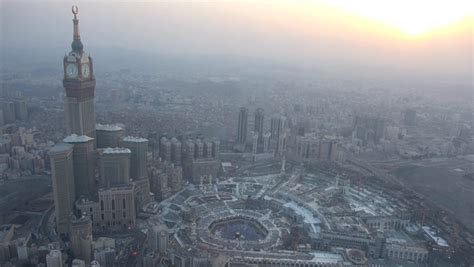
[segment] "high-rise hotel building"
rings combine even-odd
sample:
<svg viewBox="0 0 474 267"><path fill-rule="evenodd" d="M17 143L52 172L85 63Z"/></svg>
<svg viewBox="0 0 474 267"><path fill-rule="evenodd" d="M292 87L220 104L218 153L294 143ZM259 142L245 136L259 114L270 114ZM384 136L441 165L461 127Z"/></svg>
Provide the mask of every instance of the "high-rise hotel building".
<svg viewBox="0 0 474 267"><path fill-rule="evenodd" d="M96 81L94 75L92 58L84 51L79 32L79 21L77 18L77 8L73 7L74 18L73 21L73 41L71 45L72 50L65 56L63 61L64 73L63 85L66 92L65 104L66 114L66 130L68 135L75 134L80 135L86 135L95 139L95 116L94 101Z"/></svg>
<svg viewBox="0 0 474 267"><path fill-rule="evenodd" d="M88 54L84 52L79 33L79 22L77 18L77 7L73 7L74 20L73 18L74 31L72 49L64 59L64 78L63 82L66 92L65 107L67 136L63 141L52 148L49 153L51 162L56 224L58 233L68 236L73 245L74 254L86 262L91 262L91 253L89 243L91 239L89 234L82 235L83 225L87 232L105 231L131 228L135 226L136 212L137 208L149 201L150 197L146 168L148 140L143 138L133 137L122 137L123 129L121 125L95 124L94 101L95 82L92 59Z"/></svg>

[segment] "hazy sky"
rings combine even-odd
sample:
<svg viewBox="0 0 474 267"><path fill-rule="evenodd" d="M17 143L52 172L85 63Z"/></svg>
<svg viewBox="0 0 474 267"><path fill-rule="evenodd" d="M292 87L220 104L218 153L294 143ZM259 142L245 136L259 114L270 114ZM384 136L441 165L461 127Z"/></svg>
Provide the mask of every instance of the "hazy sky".
<svg viewBox="0 0 474 267"><path fill-rule="evenodd" d="M349 1L342 0L232 1L215 1L211 2L195 1L83 1L1 0L1 47L16 47L36 50L40 53L53 48L64 47L62 53L67 51L72 38L71 5L78 4L81 33L85 46L116 46L165 54L215 54L264 58L301 65L332 66L346 65L360 67L377 65L390 66L410 72L415 71L453 75L469 82L472 74L472 17L466 19L467 1L455 0L404 0L394 1L372 0Z"/></svg>

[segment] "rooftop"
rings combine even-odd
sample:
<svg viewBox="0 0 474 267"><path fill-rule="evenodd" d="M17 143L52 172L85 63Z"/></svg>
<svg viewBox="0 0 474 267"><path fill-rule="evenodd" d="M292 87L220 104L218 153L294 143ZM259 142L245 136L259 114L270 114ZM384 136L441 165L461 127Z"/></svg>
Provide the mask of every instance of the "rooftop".
<svg viewBox="0 0 474 267"><path fill-rule="evenodd" d="M131 136L128 136L123 138L123 141L128 142L148 142L148 139L144 138Z"/></svg>
<svg viewBox="0 0 474 267"><path fill-rule="evenodd" d="M71 150L73 147L73 145L66 143L58 143L49 150L50 153L56 153L65 152Z"/></svg>
<svg viewBox="0 0 474 267"><path fill-rule="evenodd" d="M343 260L342 256L338 254L333 253L321 252L312 252L309 254L313 255L313 257L311 261L315 262L324 263L333 263L342 262Z"/></svg>
<svg viewBox="0 0 474 267"><path fill-rule="evenodd" d="M115 148L105 148L103 151L104 154L126 154L131 153L131 150L127 148L121 148L117 147Z"/></svg>
<svg viewBox="0 0 474 267"><path fill-rule="evenodd" d="M431 228L427 226L423 226L422 228L426 235L427 234L438 246L443 247L449 247L449 246L447 242L444 238L438 236L436 232Z"/></svg>
<svg viewBox="0 0 474 267"><path fill-rule="evenodd" d="M68 143L80 143L87 142L92 140L94 139L85 135L78 136L77 134L72 134L63 139L63 142Z"/></svg>
<svg viewBox="0 0 474 267"><path fill-rule="evenodd" d="M124 129L119 125L117 124L96 124L96 130L103 131L120 131Z"/></svg>
<svg viewBox="0 0 474 267"><path fill-rule="evenodd" d="M280 261L288 261L302 263L307 262L327 264L336 264L344 261L341 255L334 253L316 251L308 253L298 253L286 251L279 251L279 253L269 252L264 253L260 252L247 251L243 252L246 259L251 258L261 260L265 260L272 259Z"/></svg>

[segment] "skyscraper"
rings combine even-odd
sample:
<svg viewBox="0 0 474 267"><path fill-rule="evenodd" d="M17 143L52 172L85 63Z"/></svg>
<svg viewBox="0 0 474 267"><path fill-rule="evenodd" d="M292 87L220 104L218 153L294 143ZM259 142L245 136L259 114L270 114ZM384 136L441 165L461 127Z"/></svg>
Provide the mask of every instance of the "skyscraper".
<svg viewBox="0 0 474 267"><path fill-rule="evenodd" d="M286 122L286 117L284 116L276 116L271 119L270 129L271 137L271 138L275 140L277 140L279 139L279 135L283 132L286 127L287 123Z"/></svg>
<svg viewBox="0 0 474 267"><path fill-rule="evenodd" d="M256 156L258 149L258 136L259 136L257 132L252 132L252 155L253 161L256 161Z"/></svg>
<svg viewBox="0 0 474 267"><path fill-rule="evenodd" d="M56 217L57 232L61 234L67 234L69 229L69 219L74 210L75 193L74 182L73 153L73 145L69 144L61 143L54 146L49 152L51 163L52 179L54 200Z"/></svg>
<svg viewBox="0 0 474 267"><path fill-rule="evenodd" d="M165 161L171 161L171 143L167 137L164 136L160 138L159 153L160 157Z"/></svg>
<svg viewBox="0 0 474 267"><path fill-rule="evenodd" d="M139 137L128 136L121 139L121 145L131 151L130 162L130 177L133 181L135 193L135 203L139 206L150 201L150 185L146 166L147 166L148 139Z"/></svg>
<svg viewBox="0 0 474 267"><path fill-rule="evenodd" d="M171 140L171 161L175 164L179 166L181 165L181 159L182 145L180 141L174 137Z"/></svg>
<svg viewBox="0 0 474 267"><path fill-rule="evenodd" d="M247 136L248 118L248 109L244 107L243 107L241 108L240 108L238 120L237 139L237 143L245 145L247 140Z"/></svg>
<svg viewBox="0 0 474 267"><path fill-rule="evenodd" d="M147 175L146 171L146 167L148 146L148 139L136 137L128 136L122 139L122 146L126 148L130 149L131 153L130 166L130 177L134 180L138 180L145 179Z"/></svg>
<svg viewBox="0 0 474 267"><path fill-rule="evenodd" d="M195 143L194 156L196 158L202 158L204 154L204 144L201 139L196 139Z"/></svg>
<svg viewBox="0 0 474 267"><path fill-rule="evenodd" d="M2 108L1 106L3 112L4 122L6 124L15 122L16 117L15 116L15 109L14 102L10 101L4 101L0 104L2 104Z"/></svg>
<svg viewBox="0 0 474 267"><path fill-rule="evenodd" d="M102 185L107 186L115 186L129 184L130 180L130 159L131 153L130 149L126 148L107 148L100 151L100 169L101 181Z"/></svg>
<svg viewBox="0 0 474 267"><path fill-rule="evenodd" d="M217 158L219 157L220 146L220 142L217 140L215 140L211 143L213 143L212 150L212 157Z"/></svg>
<svg viewBox="0 0 474 267"><path fill-rule="evenodd" d="M55 205L58 233L69 235L75 255L79 255L89 263L91 259L90 242L91 241L90 228L103 231L107 228L126 229L134 225L136 218L136 208L145 203L149 197L149 184L145 174L145 168L147 148L147 140L132 137L121 139L123 128L118 125L95 125L94 102L95 79L93 75L92 60L83 50L79 34L77 15L77 7L73 7L74 19L74 39L72 45L72 51L64 59L64 78L63 82L66 92L65 107L67 122L66 126L69 136L64 139L64 143L55 146L50 152L52 170ZM94 168L97 153L100 167L100 184L96 187L94 173ZM129 148L120 147L121 143L132 148L136 154L134 158L134 171L130 170L130 160L132 152ZM79 214L83 216L78 220L72 219L71 214ZM131 172L138 181L130 182L130 176ZM102 147L97 152L96 145ZM100 139L96 144L95 137Z"/></svg>
<svg viewBox="0 0 474 267"><path fill-rule="evenodd" d="M254 131L257 135L258 133L257 148L257 153L262 153L263 151L263 139L264 119L264 110L261 108L257 108L255 112L254 129Z"/></svg>
<svg viewBox="0 0 474 267"><path fill-rule="evenodd" d="M270 134L271 134L270 138L276 143L275 151L277 154L281 152L279 151L282 150L280 146L280 136L285 132L287 125L287 120L285 116L276 116L271 119L270 130Z"/></svg>
<svg viewBox="0 0 474 267"><path fill-rule="evenodd" d="M288 133L284 132L280 134L278 139L277 150L275 151L275 155L279 156L283 156L286 151L287 141L287 134Z"/></svg>
<svg viewBox="0 0 474 267"><path fill-rule="evenodd" d="M326 161L332 161L336 159L337 153L337 143L335 139L331 138L324 138L320 140L319 149L319 160Z"/></svg>
<svg viewBox="0 0 474 267"><path fill-rule="evenodd" d="M96 140L97 148L117 147L119 146L119 142L123 134L123 128L119 125L113 124L115 125L103 124L96 124Z"/></svg>
<svg viewBox="0 0 474 267"><path fill-rule="evenodd" d="M16 119L24 121L28 118L28 109L26 100L22 99L15 99L14 102L15 111L15 115Z"/></svg>
<svg viewBox="0 0 474 267"><path fill-rule="evenodd" d="M86 135L95 139L95 112L94 107L95 85L96 83L94 75L92 58L84 51L79 32L79 21L77 18L78 11L77 7L73 7L72 11L74 15L73 24L73 41L71 45L72 50L65 56L63 61L64 69L64 76L63 83L66 93L65 106L66 104L66 130L68 135L73 134L82 135Z"/></svg>
<svg viewBox="0 0 474 267"><path fill-rule="evenodd" d="M205 140L204 143L204 155L202 156L209 158L213 157L212 148L213 150L213 143L209 140Z"/></svg>
<svg viewBox="0 0 474 267"><path fill-rule="evenodd" d="M94 139L85 135L81 136L75 135L77 134L73 134L63 139L63 142L68 143L73 145L74 182L75 186L75 193L76 197L83 195L88 195L93 191L95 187L94 164L95 157L94 152L94 145L93 141Z"/></svg>

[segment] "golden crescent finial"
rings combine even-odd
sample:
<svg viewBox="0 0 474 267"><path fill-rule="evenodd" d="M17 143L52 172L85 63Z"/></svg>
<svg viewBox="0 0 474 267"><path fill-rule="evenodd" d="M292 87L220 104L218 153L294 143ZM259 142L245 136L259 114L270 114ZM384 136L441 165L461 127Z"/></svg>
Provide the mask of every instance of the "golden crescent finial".
<svg viewBox="0 0 474 267"><path fill-rule="evenodd" d="M78 13L78 7L75 5L73 5L72 8L72 13L75 15L79 14Z"/></svg>

